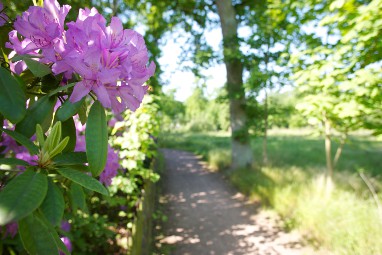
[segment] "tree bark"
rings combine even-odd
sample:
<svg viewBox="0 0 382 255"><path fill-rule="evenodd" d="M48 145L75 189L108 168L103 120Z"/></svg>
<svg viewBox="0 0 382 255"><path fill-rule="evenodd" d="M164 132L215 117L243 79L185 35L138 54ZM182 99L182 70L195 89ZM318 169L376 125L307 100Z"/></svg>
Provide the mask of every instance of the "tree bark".
<svg viewBox="0 0 382 255"><path fill-rule="evenodd" d="M253 160L253 155L250 143L250 138L248 133L247 120L247 116L245 110L245 96L243 84L243 65L241 61L242 55L240 51L240 46L237 33L238 24L237 23L235 10L231 0L215 0L220 20L223 37L224 56L224 60L227 72L227 87L229 95L230 115L231 136L232 152L232 169L247 167L251 165Z"/></svg>
<svg viewBox="0 0 382 255"><path fill-rule="evenodd" d="M333 166L331 154L331 126L329 121L324 114L325 135L325 149L326 159L327 171L327 175L331 180L333 176Z"/></svg>
<svg viewBox="0 0 382 255"><path fill-rule="evenodd" d="M337 164L342 153L343 148L346 142L347 136L347 131L342 138L340 142L340 144L338 148L337 149L334 159L333 164L333 168L335 168Z"/></svg>
<svg viewBox="0 0 382 255"><path fill-rule="evenodd" d="M267 144L267 140L268 122L268 98L267 87L265 87L265 91L264 108L264 129L263 146L263 164L266 165L268 164Z"/></svg>

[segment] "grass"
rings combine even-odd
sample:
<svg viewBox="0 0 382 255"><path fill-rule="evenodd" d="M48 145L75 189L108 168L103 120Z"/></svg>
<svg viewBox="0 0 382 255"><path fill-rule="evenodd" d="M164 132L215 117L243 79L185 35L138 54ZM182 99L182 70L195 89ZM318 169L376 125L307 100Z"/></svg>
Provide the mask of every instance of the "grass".
<svg viewBox="0 0 382 255"><path fill-rule="evenodd" d="M378 210L370 191L359 176L358 171L366 173L377 192L382 189L382 142L360 137L352 137L349 144L346 144L334 177L334 183L327 181L324 177L325 168L324 143L320 137L272 134L269 138L268 145L269 164L265 166L258 165L255 169L239 169L230 175L231 182L240 190L252 199L261 201L264 205L274 209L284 218L286 229L297 228L314 244L329 250L334 254L382 254L382 214ZM176 134L163 134L160 138L160 146L181 149L192 151L203 156L206 161L217 169L224 169L229 164L230 144L228 135L208 133L203 134L180 133ZM251 141L255 157L259 161L262 157L261 152L262 140L258 138ZM333 145L333 152L337 145ZM382 198L381 192L378 197Z"/></svg>

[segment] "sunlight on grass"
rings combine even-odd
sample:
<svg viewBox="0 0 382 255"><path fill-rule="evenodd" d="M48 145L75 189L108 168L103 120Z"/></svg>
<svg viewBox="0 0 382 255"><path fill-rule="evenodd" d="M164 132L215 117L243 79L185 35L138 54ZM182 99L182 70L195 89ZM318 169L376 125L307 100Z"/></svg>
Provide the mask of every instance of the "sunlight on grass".
<svg viewBox="0 0 382 255"><path fill-rule="evenodd" d="M328 183L324 177L325 165L323 139L308 135L298 136L292 132L286 135L276 131L269 138L268 143L269 165L261 167L260 163L256 169L239 169L230 175L231 182L242 192L255 201L259 201L267 208L272 208L283 217L286 230L298 228L312 245L324 248L336 254L359 254L363 255L374 254L382 254L382 242L376 240L382 240L382 221L375 201L372 196L370 191L357 172L362 171L369 176L370 183L378 190L382 189L380 174L382 143L378 141L359 136L353 137L345 147L334 177L334 183ZM188 150L203 156L212 168L221 170L227 168L230 161L230 148L229 137L225 135L182 133L173 134L169 133L160 138L160 146ZM252 142L255 157L261 160L261 138L254 138Z"/></svg>

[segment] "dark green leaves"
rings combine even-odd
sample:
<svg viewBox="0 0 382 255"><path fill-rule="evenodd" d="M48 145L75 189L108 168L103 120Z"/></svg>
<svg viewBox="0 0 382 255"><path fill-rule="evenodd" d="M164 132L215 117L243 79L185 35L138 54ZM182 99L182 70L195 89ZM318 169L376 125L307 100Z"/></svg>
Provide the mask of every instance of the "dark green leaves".
<svg viewBox="0 0 382 255"><path fill-rule="evenodd" d="M65 204L63 195L60 189L50 180L49 179L48 186L48 191L44 201L43 202L41 206L41 209L46 218L47 218L52 225L57 226L60 224L64 213Z"/></svg>
<svg viewBox="0 0 382 255"><path fill-rule="evenodd" d="M87 123L85 136L86 138L86 151L90 170L93 176L99 176L104 169L106 164L107 154L108 140L107 125L105 113L104 109L98 100L92 106L90 110Z"/></svg>
<svg viewBox="0 0 382 255"><path fill-rule="evenodd" d="M29 163L23 160L22 160L15 158L0 158L0 165L14 165L25 166L29 166Z"/></svg>
<svg viewBox="0 0 382 255"><path fill-rule="evenodd" d="M27 113L24 119L16 125L16 131L24 135L29 138L34 134L36 129L36 125L39 124L42 126L44 132L47 131L51 123L54 106L56 102L56 98L52 97L44 96L27 109Z"/></svg>
<svg viewBox="0 0 382 255"><path fill-rule="evenodd" d="M32 72L34 76L38 77L42 77L50 73L51 73L51 69L46 65L30 58L28 57L24 57L23 59L31 72Z"/></svg>
<svg viewBox="0 0 382 255"><path fill-rule="evenodd" d="M64 149L63 152L67 152L74 151L76 144L76 138L77 140L76 134L76 130L74 121L72 117L70 117L70 118L63 122L62 123L62 137L69 137L69 139L68 143Z"/></svg>
<svg viewBox="0 0 382 255"><path fill-rule="evenodd" d="M12 221L16 221L21 219L29 214L39 207L43 201L46 195L48 187L47 180L46 176L28 169L23 173L15 178L6 185L4 189L0 193L0 225L4 225Z"/></svg>
<svg viewBox="0 0 382 255"><path fill-rule="evenodd" d="M38 147L26 137L23 135L15 131L13 131L2 129L0 126L0 129L15 140L19 143L27 148L30 153L30 154L35 155L38 153Z"/></svg>
<svg viewBox="0 0 382 255"><path fill-rule="evenodd" d="M88 189L99 193L108 196L108 192L106 188L98 181L90 176L82 172L69 168L62 168L57 170L59 174L72 181Z"/></svg>
<svg viewBox="0 0 382 255"><path fill-rule="evenodd" d="M77 113L81 107L84 101L84 99L81 100L77 102L73 103L72 103L68 100L58 109L56 113L56 117L58 121L65 121Z"/></svg>
<svg viewBox="0 0 382 255"><path fill-rule="evenodd" d="M31 214L19 222L19 231L21 239L25 249L27 250L30 255L54 255L59 253L58 249L56 245L54 237L49 233L49 230L39 218Z"/></svg>
<svg viewBox="0 0 382 255"><path fill-rule="evenodd" d="M87 163L87 159L86 154L85 152L67 152L69 153L65 153L58 155L54 158L53 159L54 163L58 165L78 165L82 164Z"/></svg>
<svg viewBox="0 0 382 255"><path fill-rule="evenodd" d="M26 97L20 85L16 79L7 70L0 66L0 113L4 115L6 119L10 120L12 123L16 123L22 120L26 113L25 103L26 101Z"/></svg>

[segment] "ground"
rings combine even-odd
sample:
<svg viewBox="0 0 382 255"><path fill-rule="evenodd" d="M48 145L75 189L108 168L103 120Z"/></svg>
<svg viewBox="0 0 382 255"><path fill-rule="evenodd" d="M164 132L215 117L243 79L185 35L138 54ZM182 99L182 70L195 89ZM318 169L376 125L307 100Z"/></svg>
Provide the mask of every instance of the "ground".
<svg viewBox="0 0 382 255"><path fill-rule="evenodd" d="M246 200L241 194L234 190L221 174L208 171L208 167L196 156L191 153L177 150L163 149L165 161L165 168L161 184L162 188L161 207L168 220L162 225L162 236L156 241L161 245L169 248L168 253L172 255L182 254L213 255L233 254L260 255L291 254L295 255L304 254L314 254L313 250L301 244L301 236L296 232L286 233L282 227L282 221L273 213L262 210L258 204L254 204Z"/></svg>

